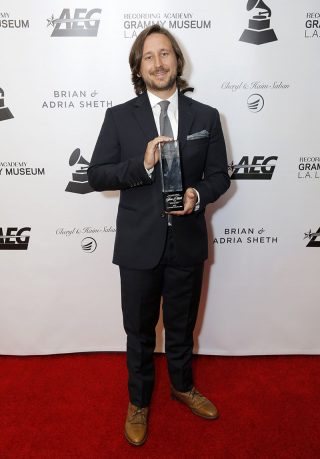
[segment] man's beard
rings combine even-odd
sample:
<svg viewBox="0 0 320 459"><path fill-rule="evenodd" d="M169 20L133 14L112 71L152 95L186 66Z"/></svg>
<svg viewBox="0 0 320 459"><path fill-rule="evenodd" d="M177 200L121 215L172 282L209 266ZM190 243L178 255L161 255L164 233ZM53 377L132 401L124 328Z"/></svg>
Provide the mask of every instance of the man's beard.
<svg viewBox="0 0 320 459"><path fill-rule="evenodd" d="M157 83L152 80L150 80L147 82L145 82L147 87L154 90L161 91L166 91L172 89L176 83L177 73L176 73L171 76L171 77L167 82Z"/></svg>

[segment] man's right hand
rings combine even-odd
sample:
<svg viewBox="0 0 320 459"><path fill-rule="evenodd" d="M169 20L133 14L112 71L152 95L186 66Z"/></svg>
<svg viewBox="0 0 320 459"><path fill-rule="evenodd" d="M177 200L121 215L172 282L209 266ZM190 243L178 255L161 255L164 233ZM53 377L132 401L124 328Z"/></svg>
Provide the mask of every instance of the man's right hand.
<svg viewBox="0 0 320 459"><path fill-rule="evenodd" d="M144 158L144 166L147 170L151 169L156 165L159 160L159 149L158 145L163 142L166 142L174 140L173 139L169 137L163 136L159 136L151 140L147 145L147 147Z"/></svg>

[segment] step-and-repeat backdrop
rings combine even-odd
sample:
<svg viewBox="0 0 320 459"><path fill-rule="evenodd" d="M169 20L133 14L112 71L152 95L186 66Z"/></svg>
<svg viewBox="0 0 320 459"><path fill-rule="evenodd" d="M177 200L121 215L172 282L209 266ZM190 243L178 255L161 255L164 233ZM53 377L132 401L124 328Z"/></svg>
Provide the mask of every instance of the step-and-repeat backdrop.
<svg viewBox="0 0 320 459"><path fill-rule="evenodd" d="M320 214L319 209L320 153L319 139L320 5L318 0L260 0L200 1L182 0L157 2L120 0L114 3L97 0L12 1L0 0L0 270L1 282L0 321L0 353L23 355L126 349L122 323L118 268L111 263L116 226L118 192L94 193L87 181L87 168L107 108L134 97L128 62L129 51L136 36L148 25L158 23L169 29L181 43L187 60L186 76L189 82L187 95L219 109L227 143L231 188L218 202L207 208L210 256L207 263L200 310L195 336L196 352L226 355L254 354L316 353L320 351L320 305L319 298ZM158 350L162 347L164 332L160 319L158 327Z"/></svg>

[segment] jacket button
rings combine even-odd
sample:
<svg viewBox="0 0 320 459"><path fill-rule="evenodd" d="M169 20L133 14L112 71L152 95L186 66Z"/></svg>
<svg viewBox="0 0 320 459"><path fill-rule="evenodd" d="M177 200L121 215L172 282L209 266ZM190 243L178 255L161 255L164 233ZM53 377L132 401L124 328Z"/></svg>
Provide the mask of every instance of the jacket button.
<svg viewBox="0 0 320 459"><path fill-rule="evenodd" d="M165 212L162 212L161 215L162 219L163 218L166 216Z"/></svg>

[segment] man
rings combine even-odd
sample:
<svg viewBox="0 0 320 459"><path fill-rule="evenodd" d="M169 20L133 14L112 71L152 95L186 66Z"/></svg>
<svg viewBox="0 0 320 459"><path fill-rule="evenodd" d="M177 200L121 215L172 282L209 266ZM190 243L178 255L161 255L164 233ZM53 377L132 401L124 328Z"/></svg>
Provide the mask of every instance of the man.
<svg viewBox="0 0 320 459"><path fill-rule="evenodd" d="M196 321L200 296L204 261L207 257L207 234L204 212L207 204L214 201L228 189L230 183L228 174L224 139L217 110L186 97L179 90L187 86L186 81L182 79L184 57L175 39L166 29L154 24L140 33L132 47L129 59L134 87L138 97L107 110L105 118L88 171L90 185L97 191L121 189L113 261L120 269L123 319L127 338L127 362L129 377L128 387L130 400L125 427L126 438L132 445L141 445L146 441L148 412L154 381L153 355L155 344L155 328L158 320L161 296L163 300L163 316L165 331L165 347L171 384L171 396L189 406L194 414L210 419L218 418L218 412L215 406L194 388L191 365L193 345L193 332ZM184 186L184 210L165 213L162 194L158 145L173 139L179 140Z"/></svg>

